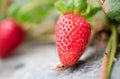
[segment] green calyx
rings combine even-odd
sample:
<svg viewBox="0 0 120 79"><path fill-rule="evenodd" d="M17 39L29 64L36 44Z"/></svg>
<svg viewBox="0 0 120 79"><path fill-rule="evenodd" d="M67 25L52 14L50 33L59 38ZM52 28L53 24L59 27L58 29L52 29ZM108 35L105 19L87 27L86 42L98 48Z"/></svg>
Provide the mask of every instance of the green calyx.
<svg viewBox="0 0 120 79"><path fill-rule="evenodd" d="M60 0L55 3L55 7L56 7L59 12L60 10L60 13L64 14L69 13L73 13L77 14L86 18L89 18L94 15L99 11L101 10L101 7L94 7L93 9L91 5L87 3L87 0L68 0L66 1Z"/></svg>

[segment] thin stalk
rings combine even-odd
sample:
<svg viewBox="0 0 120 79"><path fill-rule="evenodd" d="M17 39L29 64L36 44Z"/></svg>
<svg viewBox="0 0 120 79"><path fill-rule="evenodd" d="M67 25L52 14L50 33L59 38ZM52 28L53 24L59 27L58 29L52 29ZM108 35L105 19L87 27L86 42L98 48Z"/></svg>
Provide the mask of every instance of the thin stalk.
<svg viewBox="0 0 120 79"><path fill-rule="evenodd" d="M109 79L112 67L115 55L117 47L117 27L116 26L112 26L111 28L112 32L112 47L109 59L107 66L107 79Z"/></svg>
<svg viewBox="0 0 120 79"><path fill-rule="evenodd" d="M101 70L100 74L100 78L98 79L106 79L107 75L106 77L107 68L107 64L109 56L110 51L111 53L112 40L111 38L113 37L110 37L107 47L105 51L104 56L102 62Z"/></svg>
<svg viewBox="0 0 120 79"><path fill-rule="evenodd" d="M100 75L100 79L109 79L110 77L112 67L114 58L115 57L115 53L117 48L117 27L115 26L111 26L112 35L111 36L108 43L105 53L103 58L101 70Z"/></svg>

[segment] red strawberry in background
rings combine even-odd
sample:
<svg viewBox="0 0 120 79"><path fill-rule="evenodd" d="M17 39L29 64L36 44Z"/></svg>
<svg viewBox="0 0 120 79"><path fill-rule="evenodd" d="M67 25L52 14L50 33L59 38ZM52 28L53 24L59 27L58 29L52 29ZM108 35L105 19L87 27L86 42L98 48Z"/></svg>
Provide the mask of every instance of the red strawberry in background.
<svg viewBox="0 0 120 79"><path fill-rule="evenodd" d="M67 7L68 7L68 10L64 11L66 8L66 4L63 3L65 2L59 2L57 3L58 7L57 8L63 12L63 14L58 20L56 24L56 43L58 54L60 61L60 63L59 63L51 69L61 70L68 67L72 66L77 63L77 62L84 52L85 48L86 49L91 33L91 28L89 24L83 17L79 15L80 13L75 12L76 10L74 12L75 7L73 2L73 0L67 0L70 1ZM79 10L79 7L77 6L78 7L77 10ZM60 7L61 5L63 6L61 7ZM64 4L65 7L63 7ZM82 11L81 9L80 11ZM65 9L62 9L63 8Z"/></svg>
<svg viewBox="0 0 120 79"><path fill-rule="evenodd" d="M23 41L25 37L25 32L17 22L16 24L16 21L11 18L6 18L8 19L4 19L0 24L0 58L4 58L8 56L13 53L13 52Z"/></svg>

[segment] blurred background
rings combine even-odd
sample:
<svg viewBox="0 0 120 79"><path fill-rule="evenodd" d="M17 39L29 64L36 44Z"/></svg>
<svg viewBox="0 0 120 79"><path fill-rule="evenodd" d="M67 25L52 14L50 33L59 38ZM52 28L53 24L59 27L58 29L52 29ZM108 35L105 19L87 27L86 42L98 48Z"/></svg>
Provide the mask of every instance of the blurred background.
<svg viewBox="0 0 120 79"><path fill-rule="evenodd" d="M11 51L13 52L12 55L9 56L3 59L0 59L0 79L18 79L19 77L20 76L16 77L18 75L20 75L19 70L23 69L22 70L22 74L26 72L26 68L28 71L27 71L29 74L29 70L32 71L31 69L34 68L34 66L37 66L37 63L43 63L48 62L46 58L45 60L44 57L46 57L50 58L49 56L51 55L55 57L56 53L55 42L55 24L57 19L59 15L59 13L55 10L54 5L54 4L56 0L0 0L0 21L10 17L12 18L21 25L21 26L27 33L26 38L22 45L16 48L18 49ZM53 60L55 58L53 58L49 60ZM24 77L23 74L21 77ZM51 67L47 68L50 69L50 68ZM41 72L41 71L42 70L38 71ZM18 74L15 73L17 72ZM28 69L29 67L30 69ZM27 79L26 77L25 79ZM24 78L21 78L22 79Z"/></svg>
<svg viewBox="0 0 120 79"><path fill-rule="evenodd" d="M0 0L0 20L2 20L7 17L11 17L13 18L23 26L21 27L24 27L27 31L27 41L32 41L49 42L54 42L55 40L54 31L55 33L55 23L57 19L59 14L57 14L59 13L55 10L54 5L55 0Z"/></svg>

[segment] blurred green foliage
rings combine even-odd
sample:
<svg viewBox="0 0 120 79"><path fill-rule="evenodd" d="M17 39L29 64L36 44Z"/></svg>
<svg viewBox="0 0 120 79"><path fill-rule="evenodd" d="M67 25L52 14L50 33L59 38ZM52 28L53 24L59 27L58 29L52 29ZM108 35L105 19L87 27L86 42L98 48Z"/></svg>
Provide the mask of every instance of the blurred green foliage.
<svg viewBox="0 0 120 79"><path fill-rule="evenodd" d="M6 12L7 13L7 17L12 17L18 21L22 23L26 22L31 23L31 22L34 23L38 23L44 19L48 14L51 9L53 8L55 0L11 0L12 1L10 6L8 8ZM10 0L1 0L0 1L6 1L6 2ZM3 4L3 2L0 3ZM2 14L1 16L3 16Z"/></svg>
<svg viewBox="0 0 120 79"><path fill-rule="evenodd" d="M0 20L1 20L5 17L6 11L5 13L6 9L5 11L6 7L6 3L7 4L6 0L0 0Z"/></svg>

